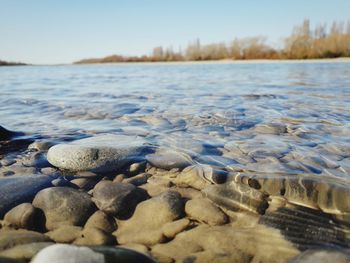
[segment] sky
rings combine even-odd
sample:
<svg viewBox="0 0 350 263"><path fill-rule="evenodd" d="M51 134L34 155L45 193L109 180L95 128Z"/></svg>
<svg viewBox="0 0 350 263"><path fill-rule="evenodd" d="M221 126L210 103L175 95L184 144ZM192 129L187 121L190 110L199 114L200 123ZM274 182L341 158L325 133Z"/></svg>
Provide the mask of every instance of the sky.
<svg viewBox="0 0 350 263"><path fill-rule="evenodd" d="M252 36L267 36L270 44L278 46L286 36L290 34L293 26L301 23L305 18L309 18L312 26L322 22L330 24L333 20L347 22L350 18L350 0L192 0L53 0L0 0L0 60L15 61L37 64L49 64L70 63L84 58L101 57L113 54L132 55L149 54L155 46L173 47L175 51L180 47L185 48L188 44L198 38L204 43L225 42L232 41L235 37L242 38Z"/></svg>

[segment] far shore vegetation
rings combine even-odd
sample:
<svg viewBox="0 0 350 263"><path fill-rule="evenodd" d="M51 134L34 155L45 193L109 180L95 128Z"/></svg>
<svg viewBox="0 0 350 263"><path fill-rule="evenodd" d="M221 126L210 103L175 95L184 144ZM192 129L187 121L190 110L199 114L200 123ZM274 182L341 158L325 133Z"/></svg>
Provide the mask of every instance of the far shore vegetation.
<svg viewBox="0 0 350 263"><path fill-rule="evenodd" d="M131 56L113 55L102 58L97 58L85 59L75 62L77 64L100 63L131 62L150 62L185 61L199 61L222 60L228 59L237 60L264 59L318 59L327 58L350 57L350 19L347 23L343 22L334 22L330 25L324 24L319 24L314 28L310 28L310 21L306 18L301 25L295 26L291 34L285 39L281 48L276 48L268 45L266 37L252 37L240 39L236 38L230 43L223 42L203 45L197 40L190 44L183 50L174 51L172 47L167 48L161 47L155 47L150 55L138 56Z"/></svg>
<svg viewBox="0 0 350 263"><path fill-rule="evenodd" d="M0 66L13 66L26 65L25 63L15 62L9 62L1 60L0 61Z"/></svg>

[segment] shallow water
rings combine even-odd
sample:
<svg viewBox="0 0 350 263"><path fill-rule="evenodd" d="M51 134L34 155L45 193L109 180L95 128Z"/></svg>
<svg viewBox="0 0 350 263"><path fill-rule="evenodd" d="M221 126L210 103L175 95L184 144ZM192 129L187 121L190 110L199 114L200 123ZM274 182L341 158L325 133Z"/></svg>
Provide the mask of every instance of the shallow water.
<svg viewBox="0 0 350 263"><path fill-rule="evenodd" d="M49 137L54 135L102 133L109 132L134 133L152 138L154 143L161 145L167 144L191 151L204 150L219 156L217 148L224 149L223 144L232 141L244 144L249 139L262 133L255 130L256 125L276 123L286 126L287 131L273 136L263 135L258 141L263 141L268 148L289 148L294 150L299 159L323 153L326 144L342 147L349 150L350 118L350 63L268 63L246 64L180 64L144 65L140 64L112 65L52 66L2 67L0 71L0 124L9 129ZM338 157L330 155L329 158L341 163ZM250 151L248 144L245 151Z"/></svg>
<svg viewBox="0 0 350 263"><path fill-rule="evenodd" d="M278 213L286 214L288 209L317 218L313 213L327 213L348 224L350 220L350 176L350 63L281 63L241 63L164 64L144 65L140 64L6 67L0 68L0 125L12 130L26 132L25 138L53 140L55 144L67 140L73 140L101 133L125 134L142 136L154 147L164 146L185 154L190 157L193 163L208 164L216 169L230 172L231 180L241 185L235 191L242 196L265 194L282 197L293 206L268 213L261 219L265 224L284 230L274 222L280 220ZM18 146L14 153L5 149L12 149L11 145L0 152L3 158L25 151ZM248 210L258 210L250 202L238 197L242 207ZM348 240L342 241L329 239L324 243L347 246ZM247 193L245 186L260 193ZM308 221L299 224L312 225Z"/></svg>

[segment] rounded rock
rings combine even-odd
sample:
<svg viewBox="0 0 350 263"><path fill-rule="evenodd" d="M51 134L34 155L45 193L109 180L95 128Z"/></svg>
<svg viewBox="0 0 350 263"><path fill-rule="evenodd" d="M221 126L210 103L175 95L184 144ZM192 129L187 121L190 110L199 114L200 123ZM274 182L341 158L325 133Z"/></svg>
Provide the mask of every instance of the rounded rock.
<svg viewBox="0 0 350 263"><path fill-rule="evenodd" d="M86 221L96 209L94 204L91 200L90 196L85 193L72 188L66 187L51 187L53 188L48 188L41 191L36 195L33 201L33 206L40 209L44 212L46 220L46 229L51 230L63 225L73 225L80 226L84 225Z"/></svg>
<svg viewBox="0 0 350 263"><path fill-rule="evenodd" d="M35 218L37 210L33 206L32 204L28 203L24 203L15 207L8 212L6 214L4 218L5 221L9 223L13 226L19 228L30 229L34 228Z"/></svg>
<svg viewBox="0 0 350 263"><path fill-rule="evenodd" d="M182 169L186 167L191 165L193 161L192 161L191 157L179 152L168 149L163 148L159 148L154 154L147 154L146 159L152 166L167 170L172 170L170 169L177 168Z"/></svg>
<svg viewBox="0 0 350 263"><path fill-rule="evenodd" d="M207 199L203 198L199 199L193 199L188 201L185 206L185 210L188 215L192 218L201 222L204 222L210 225L220 225L224 224L228 221L228 217L221 211L221 209L216 206L211 202Z"/></svg>
<svg viewBox="0 0 350 263"><path fill-rule="evenodd" d="M138 203L146 198L144 191L138 188L131 184L125 183L116 183L109 181L105 180L98 183L95 187L93 191L93 200L98 208L108 214L118 217L124 217L130 215L133 211Z"/></svg>
<svg viewBox="0 0 350 263"><path fill-rule="evenodd" d="M148 246L156 244L164 240L165 238L163 231L162 226L183 216L184 205L181 197L179 193L171 191L169 191L140 203L137 207L132 217L119 226L117 231L114 234L120 244L137 243Z"/></svg>
<svg viewBox="0 0 350 263"><path fill-rule="evenodd" d="M75 141L68 144L62 144L56 145L50 148L47 155L48 161L53 165L62 169L65 169L73 171L89 171L102 173L114 171L120 168L137 157L139 157L145 147L145 141L139 137L120 135L104 135L102 136L98 136Z"/></svg>
<svg viewBox="0 0 350 263"><path fill-rule="evenodd" d="M98 210L88 219L84 227L87 228L96 228L104 231L108 233L110 233L116 230L117 226L116 225L115 219L111 216L108 215L102 211Z"/></svg>
<svg viewBox="0 0 350 263"><path fill-rule="evenodd" d="M50 237L53 240L58 243L70 243L72 242L79 237L83 229L82 227L74 226L64 225L52 231L46 233L46 235Z"/></svg>
<svg viewBox="0 0 350 263"><path fill-rule="evenodd" d="M45 248L38 253L30 263L48 263L46 262L55 263L82 263L80 262L89 263L105 263L104 255L96 252L89 248L85 247L79 247L70 245L62 244L56 244Z"/></svg>
<svg viewBox="0 0 350 263"><path fill-rule="evenodd" d="M79 245L84 245L88 246L99 245L99 246L104 245L112 245L117 242L116 241L116 240L111 234L107 233L100 229L96 228L85 228L81 233L80 237L77 238L74 242L74 244Z"/></svg>

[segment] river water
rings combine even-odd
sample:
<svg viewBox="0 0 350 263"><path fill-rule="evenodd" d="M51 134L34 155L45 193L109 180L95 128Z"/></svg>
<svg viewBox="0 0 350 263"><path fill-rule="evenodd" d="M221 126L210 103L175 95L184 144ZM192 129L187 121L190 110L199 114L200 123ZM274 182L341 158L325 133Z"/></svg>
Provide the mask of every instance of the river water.
<svg viewBox="0 0 350 263"><path fill-rule="evenodd" d="M291 147L298 148L302 144L307 144L304 154L319 153L315 147L309 147L312 143L320 145L329 144L348 146L349 140L350 114L350 63L292 63L250 63L148 64L39 66L15 67L3 67L0 71L0 115L1 125L9 129L47 136L80 133L130 132L154 138L156 144L171 143L184 148L193 146L193 141L203 144L221 145L233 140L242 139L261 134L256 129L259 125L279 123L288 130L274 137L275 141L286 142Z"/></svg>
<svg viewBox="0 0 350 263"><path fill-rule="evenodd" d="M291 203L335 215L345 222L349 222L350 166L350 62L285 62L261 63L206 63L79 65L4 67L0 68L0 125L11 130L25 132L28 138L52 140L56 143L104 133L135 135L143 137L156 147L163 146L190 155L194 163L207 164L239 176L234 180L243 182L245 177L258 179L260 189L271 195L281 194ZM283 186L279 186L282 177L284 181Z"/></svg>

